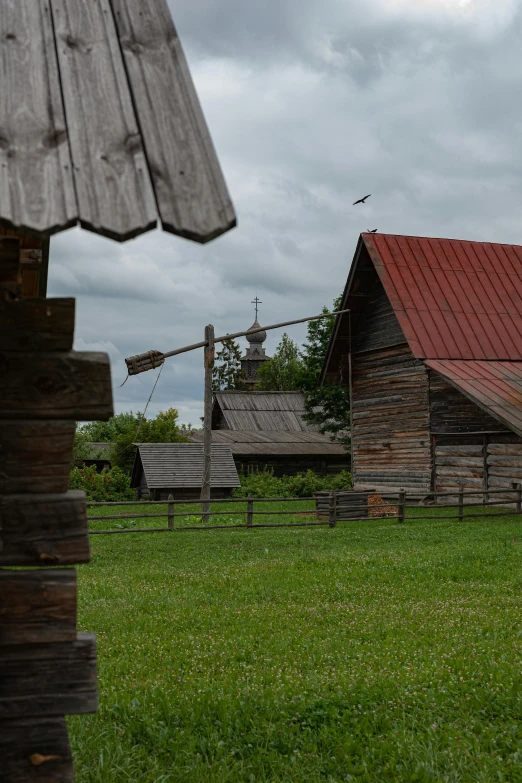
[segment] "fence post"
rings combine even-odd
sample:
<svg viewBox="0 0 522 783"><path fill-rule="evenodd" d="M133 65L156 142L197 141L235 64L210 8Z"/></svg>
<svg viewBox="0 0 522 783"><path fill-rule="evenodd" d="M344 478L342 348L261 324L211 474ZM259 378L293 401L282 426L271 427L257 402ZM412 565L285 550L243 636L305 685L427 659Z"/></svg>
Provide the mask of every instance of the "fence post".
<svg viewBox="0 0 522 783"><path fill-rule="evenodd" d="M518 514L522 513L522 484L518 484L517 486L516 497L516 513Z"/></svg>
<svg viewBox="0 0 522 783"><path fill-rule="evenodd" d="M329 495L329 524L330 528L336 527L337 515L337 497L332 490Z"/></svg>
<svg viewBox="0 0 522 783"><path fill-rule="evenodd" d="M402 487L399 492L398 509L398 522L403 524L405 517L405 512L406 492Z"/></svg>
<svg viewBox="0 0 522 783"><path fill-rule="evenodd" d="M463 516L464 516L463 512L464 500L463 489L461 488L463 487L459 488L458 497L458 519L459 521L463 521Z"/></svg>
<svg viewBox="0 0 522 783"><path fill-rule="evenodd" d="M253 498L250 493L247 500L247 527L251 528L253 524L254 508L254 503Z"/></svg>
<svg viewBox="0 0 522 783"><path fill-rule="evenodd" d="M174 498L171 493L168 497L168 529L173 531L174 525Z"/></svg>

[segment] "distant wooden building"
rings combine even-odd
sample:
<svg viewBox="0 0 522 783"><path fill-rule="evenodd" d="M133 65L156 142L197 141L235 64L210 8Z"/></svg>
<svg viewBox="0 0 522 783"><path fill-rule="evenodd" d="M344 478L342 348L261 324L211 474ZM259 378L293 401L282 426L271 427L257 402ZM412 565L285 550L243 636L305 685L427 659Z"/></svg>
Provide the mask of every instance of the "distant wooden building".
<svg viewBox="0 0 522 783"><path fill-rule="evenodd" d="M199 499L201 490L203 471L203 446L192 443L146 443L138 444L131 479L131 487L136 488L138 499L146 497L156 500L166 500L171 493L175 499ZM212 445L211 479L211 498L221 498L229 496L233 488L241 486L230 448L225 445Z"/></svg>
<svg viewBox="0 0 522 783"><path fill-rule="evenodd" d="M321 475L334 474L350 469L350 456L341 445L319 432L319 428L305 421L305 400L303 392L246 392L224 391L215 393L212 421L213 442L230 445L238 471L247 473L271 469L275 475L292 475L310 469ZM202 436L196 432L194 439L199 440Z"/></svg>
<svg viewBox="0 0 522 783"><path fill-rule="evenodd" d="M257 431L306 432L318 432L320 428L305 421L304 416L306 412L304 394L300 392L255 392L221 391L215 393L212 420L212 430Z"/></svg>
<svg viewBox="0 0 522 783"><path fill-rule="evenodd" d="M292 475L309 470L323 476L335 474L350 469L350 458L341 444L333 441L328 437L317 432L299 431L259 431L214 430L212 434L212 443L226 445L230 447L238 473L243 474L261 472L266 469L272 471L275 476ZM202 432L195 432L191 441L201 443L203 438Z"/></svg>
<svg viewBox="0 0 522 783"><path fill-rule="evenodd" d="M361 234L340 307L351 312L337 318L323 370L323 382L350 386L352 402L352 452L354 487L384 490L406 487L426 496L432 490L511 488L522 481L522 248L518 246L400 236Z"/></svg>

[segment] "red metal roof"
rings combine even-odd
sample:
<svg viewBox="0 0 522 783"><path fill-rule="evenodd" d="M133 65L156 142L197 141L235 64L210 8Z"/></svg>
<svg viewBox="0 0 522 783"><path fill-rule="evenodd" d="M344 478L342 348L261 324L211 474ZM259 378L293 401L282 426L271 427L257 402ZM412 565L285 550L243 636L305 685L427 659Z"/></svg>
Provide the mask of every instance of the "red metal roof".
<svg viewBox="0 0 522 783"><path fill-rule="evenodd" d="M376 234L363 234L362 238L380 277L413 353L418 359L517 360L522 360L522 246L443 239Z"/></svg>
<svg viewBox="0 0 522 783"><path fill-rule="evenodd" d="M511 429L522 436L522 362L501 361L426 360L425 364L445 377L448 381L476 403Z"/></svg>

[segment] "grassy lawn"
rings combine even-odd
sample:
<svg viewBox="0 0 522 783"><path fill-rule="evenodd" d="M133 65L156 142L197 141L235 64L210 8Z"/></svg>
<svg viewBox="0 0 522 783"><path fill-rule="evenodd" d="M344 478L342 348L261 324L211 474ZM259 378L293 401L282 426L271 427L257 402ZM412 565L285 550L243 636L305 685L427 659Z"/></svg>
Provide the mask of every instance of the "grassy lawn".
<svg viewBox="0 0 522 783"><path fill-rule="evenodd" d="M93 536L91 564L78 568L80 593L79 627L98 634L100 707L96 716L73 717L69 721L79 783L141 781L149 783L173 782L342 781L449 781L522 781L522 621L522 529L520 517L486 518L459 523L455 520L406 521L402 527L392 520L340 524L334 531L323 527ZM92 523L106 529L109 523Z"/></svg>

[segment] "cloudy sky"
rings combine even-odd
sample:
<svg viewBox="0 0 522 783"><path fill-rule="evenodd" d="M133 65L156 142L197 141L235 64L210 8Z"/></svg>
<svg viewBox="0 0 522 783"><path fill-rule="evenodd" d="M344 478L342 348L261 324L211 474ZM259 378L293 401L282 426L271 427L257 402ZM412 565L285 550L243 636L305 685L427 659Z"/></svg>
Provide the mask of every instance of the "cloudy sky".
<svg viewBox="0 0 522 783"><path fill-rule="evenodd" d="M202 247L157 231L121 245L77 229L52 238L49 296L77 296L76 349L108 351L112 361L116 411L142 410L154 383L154 373L139 375L118 388L126 375L124 357L154 348L165 351L201 339L205 323L213 323L220 334L248 328L254 319L251 301L257 293L262 301L260 320L267 323L313 315L343 289L359 232L375 228L382 232L522 243L522 0L189 0L172 0L170 4L238 215L238 228ZM179 408L181 421L197 424L202 413L202 355L194 353L167 361L148 412L152 414L171 406ZM304 339L305 328L295 326L288 332L299 342ZM282 335L273 332L266 343L269 354ZM351 207L353 200L371 192L367 205Z"/></svg>

